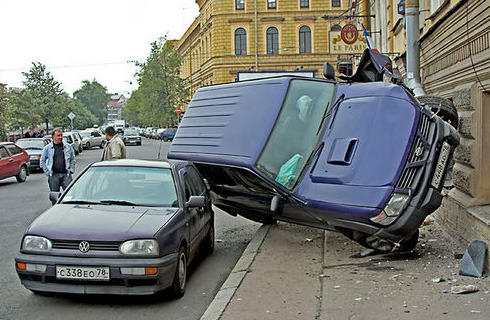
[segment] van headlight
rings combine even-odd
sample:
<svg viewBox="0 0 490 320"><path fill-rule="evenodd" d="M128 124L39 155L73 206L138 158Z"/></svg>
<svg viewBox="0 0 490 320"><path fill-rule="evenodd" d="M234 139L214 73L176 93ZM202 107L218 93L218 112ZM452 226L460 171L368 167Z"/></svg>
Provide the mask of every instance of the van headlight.
<svg viewBox="0 0 490 320"><path fill-rule="evenodd" d="M22 245L22 250L24 251L37 252L46 252L52 249L52 244L50 240L46 238L40 236L36 236L28 235L26 237L25 235Z"/></svg>
<svg viewBox="0 0 490 320"><path fill-rule="evenodd" d="M384 225L388 225L395 221L398 216L404 211L408 204L410 200L410 196L407 194L397 193L393 193L391 197L387 203L384 209L381 213L374 217L370 218L371 221Z"/></svg>
<svg viewBox="0 0 490 320"><path fill-rule="evenodd" d="M158 256L159 252L159 247L157 241L153 239L142 239L140 240L133 240L127 241L121 244L119 250L122 254L126 255L153 256Z"/></svg>

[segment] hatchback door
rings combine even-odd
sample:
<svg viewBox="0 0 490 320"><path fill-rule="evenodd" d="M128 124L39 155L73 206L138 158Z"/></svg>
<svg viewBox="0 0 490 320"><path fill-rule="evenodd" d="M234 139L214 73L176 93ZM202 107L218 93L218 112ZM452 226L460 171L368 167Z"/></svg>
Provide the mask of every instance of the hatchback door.
<svg viewBox="0 0 490 320"><path fill-rule="evenodd" d="M7 150L4 146L0 146L0 179L2 179L13 175L13 170L14 166L12 157L10 155Z"/></svg>

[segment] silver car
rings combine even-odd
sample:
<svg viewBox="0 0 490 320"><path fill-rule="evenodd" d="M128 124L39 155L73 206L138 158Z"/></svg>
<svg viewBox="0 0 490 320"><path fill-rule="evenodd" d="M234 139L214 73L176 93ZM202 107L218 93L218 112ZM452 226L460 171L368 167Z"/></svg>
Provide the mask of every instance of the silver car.
<svg viewBox="0 0 490 320"><path fill-rule="evenodd" d="M82 138L82 144L83 148L88 150L89 149L93 147L96 147L103 148L106 142L106 140L104 136L100 134L101 133L97 130L84 130L86 131L82 131L78 132Z"/></svg>

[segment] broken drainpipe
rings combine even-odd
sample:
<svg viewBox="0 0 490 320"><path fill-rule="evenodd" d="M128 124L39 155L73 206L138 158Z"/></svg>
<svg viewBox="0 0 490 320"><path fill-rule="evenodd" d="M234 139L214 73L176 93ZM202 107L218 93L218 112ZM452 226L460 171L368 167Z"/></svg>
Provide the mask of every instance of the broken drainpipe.
<svg viewBox="0 0 490 320"><path fill-rule="evenodd" d="M415 96L424 96L425 92L421 84L420 73L420 45L419 41L420 37L419 14L419 0L406 0L405 16L406 22L406 57L407 77L408 87L412 89Z"/></svg>

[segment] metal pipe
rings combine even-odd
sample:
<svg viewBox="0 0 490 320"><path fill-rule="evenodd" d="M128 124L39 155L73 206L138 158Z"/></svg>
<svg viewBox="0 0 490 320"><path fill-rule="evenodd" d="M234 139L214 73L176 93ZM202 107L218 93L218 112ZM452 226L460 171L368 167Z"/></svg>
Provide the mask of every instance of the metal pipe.
<svg viewBox="0 0 490 320"><path fill-rule="evenodd" d="M406 0L405 18L406 20L406 64L408 87L411 88L416 96L423 96L425 93L421 84L420 71L420 46L419 41L420 37L419 14L419 0Z"/></svg>
<svg viewBox="0 0 490 320"><path fill-rule="evenodd" d="M258 35L257 24L258 26L257 19L257 0L255 0L255 8L254 13L255 19L254 17L255 23L255 71L259 71L258 68Z"/></svg>

